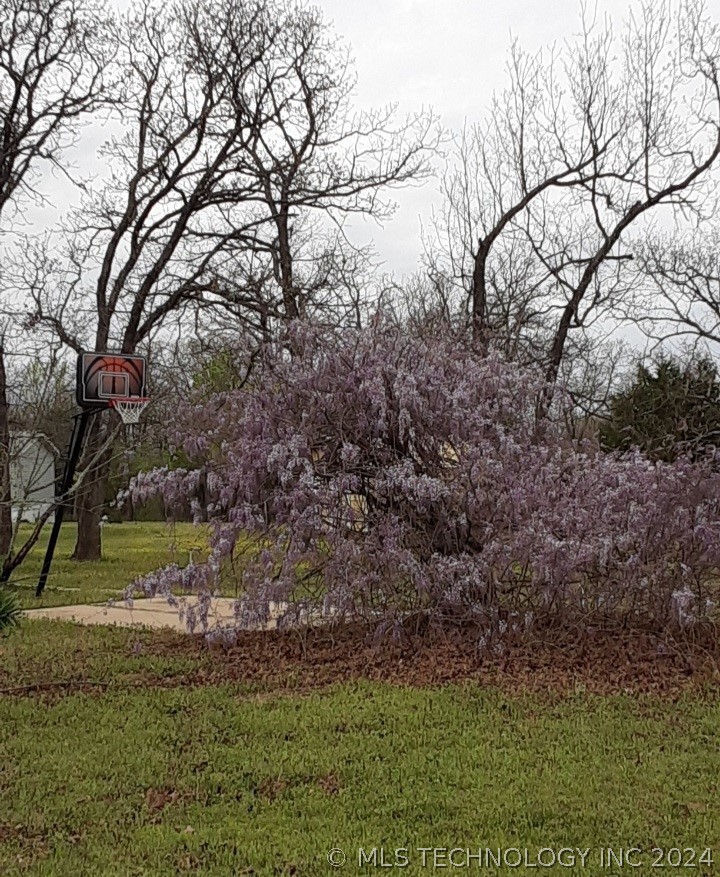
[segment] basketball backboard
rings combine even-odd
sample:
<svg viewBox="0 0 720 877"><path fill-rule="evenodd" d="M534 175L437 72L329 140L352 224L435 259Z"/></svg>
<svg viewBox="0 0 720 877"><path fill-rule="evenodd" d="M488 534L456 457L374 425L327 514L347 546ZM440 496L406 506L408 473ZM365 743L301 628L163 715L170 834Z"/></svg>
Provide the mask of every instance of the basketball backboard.
<svg viewBox="0 0 720 877"><path fill-rule="evenodd" d="M112 353L84 352L78 356L77 379L77 403L84 408L110 407L114 400L132 400L145 398L146 361L144 356Z"/></svg>

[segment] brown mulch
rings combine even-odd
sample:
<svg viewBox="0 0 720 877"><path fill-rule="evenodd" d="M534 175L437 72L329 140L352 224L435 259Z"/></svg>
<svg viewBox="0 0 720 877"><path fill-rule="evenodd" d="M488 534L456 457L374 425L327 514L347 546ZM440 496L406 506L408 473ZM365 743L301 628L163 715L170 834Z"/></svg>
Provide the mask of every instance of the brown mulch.
<svg viewBox="0 0 720 877"><path fill-rule="evenodd" d="M459 630L427 633L397 645L384 641L375 644L366 629L350 626L283 632L240 632L236 644L229 648L208 645L202 636L189 636L167 631L146 633L115 647L128 652L121 671L101 672L101 656L83 646L74 660L75 673L42 666L26 667L23 679L0 673L0 696L40 696L52 702L76 692L103 697L108 690L192 687L232 684L242 687L242 697L263 699L282 694L306 694L334 684L363 680L420 687L470 682L511 692L528 691L560 695L587 692L598 694L647 693L676 698L689 689L717 691L720 687L720 638L713 629L693 641L669 642L647 632L597 630L593 633L549 630L537 639L509 646L500 655L478 651L476 637Z"/></svg>
<svg viewBox="0 0 720 877"><path fill-rule="evenodd" d="M348 627L333 631L317 629L304 632L240 633L237 644L229 649L211 648L211 659L173 683L196 686L238 682L268 693L307 692L338 683L365 680L418 687L473 682L513 691L524 690L566 693L585 691L600 694L649 692L672 696L689 688L720 684L720 642L709 636L702 642L667 643L647 634L609 631L578 635L561 642L557 637L511 646L500 656L479 652L473 639L459 634L437 634L411 640L401 647L386 643L374 644L364 629ZM147 643L145 655L207 655L208 645L200 638L167 638Z"/></svg>

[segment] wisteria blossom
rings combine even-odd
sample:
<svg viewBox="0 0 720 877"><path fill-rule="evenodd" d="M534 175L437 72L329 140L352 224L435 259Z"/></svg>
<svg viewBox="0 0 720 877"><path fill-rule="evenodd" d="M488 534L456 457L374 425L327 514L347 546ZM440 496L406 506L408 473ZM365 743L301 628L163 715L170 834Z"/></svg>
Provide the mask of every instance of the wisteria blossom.
<svg viewBox="0 0 720 877"><path fill-rule="evenodd" d="M449 339L416 340L389 326L326 335L298 323L288 344L269 345L252 388L214 396L177 412L176 440L193 469L158 469L139 475L131 487L136 501L161 493L166 505L180 507L197 498L201 474L212 533L208 562L158 571L137 584L150 593L169 593L180 584L208 593L226 576L237 575L243 595L235 614L238 627L266 621L271 605L287 606L286 617L313 614L369 620L380 633L395 633L428 623L469 625L491 646L543 622L589 626L617 622L684 629L712 611L712 583L720 564L720 476L714 463L653 463L638 453L619 457L567 436L569 409L561 390L540 424L537 419L538 400L546 388L539 376L490 353L481 356Z"/></svg>

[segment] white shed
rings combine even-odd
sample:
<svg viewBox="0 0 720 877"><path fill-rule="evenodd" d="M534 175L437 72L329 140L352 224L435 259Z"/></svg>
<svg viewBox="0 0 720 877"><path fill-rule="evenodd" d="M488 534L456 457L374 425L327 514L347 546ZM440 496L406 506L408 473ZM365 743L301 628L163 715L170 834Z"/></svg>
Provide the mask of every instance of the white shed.
<svg viewBox="0 0 720 877"><path fill-rule="evenodd" d="M10 477L12 496L12 512L13 520L34 521L53 503L55 496L55 464L59 453L47 437L40 433L34 433L15 431L10 434Z"/></svg>

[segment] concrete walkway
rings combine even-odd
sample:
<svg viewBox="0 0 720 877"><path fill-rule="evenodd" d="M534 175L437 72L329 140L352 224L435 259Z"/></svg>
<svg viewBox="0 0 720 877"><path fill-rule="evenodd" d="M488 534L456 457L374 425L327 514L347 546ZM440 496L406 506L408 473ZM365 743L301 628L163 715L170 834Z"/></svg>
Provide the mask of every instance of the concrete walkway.
<svg viewBox="0 0 720 877"><path fill-rule="evenodd" d="M135 626L159 629L171 629L182 632L187 632L185 621L180 619L178 609L170 606L165 598L136 599L131 609L121 601L112 606L104 604L88 604L27 610L24 614L28 619L42 618L74 621L81 624L92 625L113 625L127 627ZM208 619L210 629L232 626L234 619L234 598L212 598ZM261 627L266 630L274 629L277 623L276 619L281 613L281 606L271 609L271 619ZM184 607L197 606L197 598L192 596L177 598Z"/></svg>

